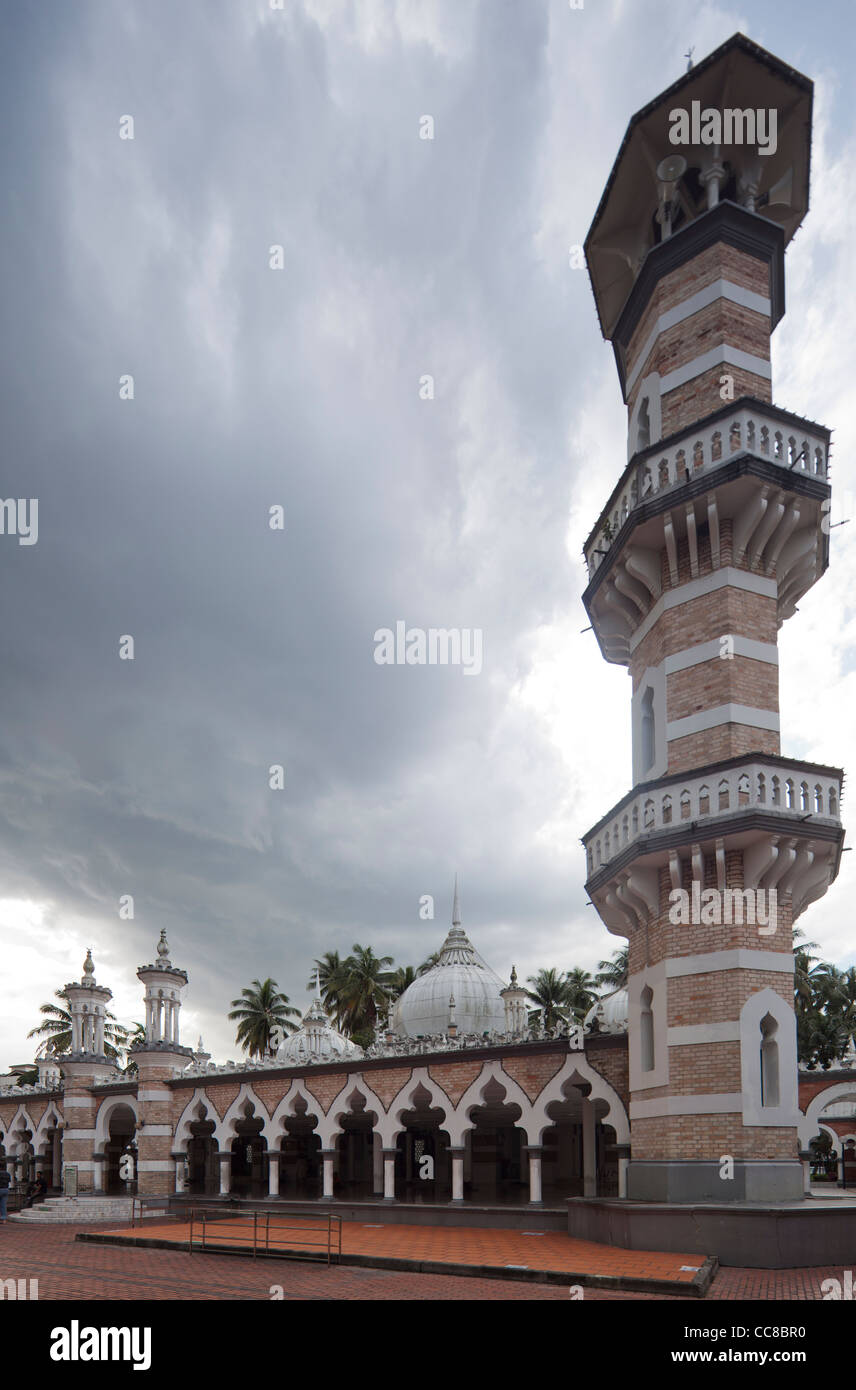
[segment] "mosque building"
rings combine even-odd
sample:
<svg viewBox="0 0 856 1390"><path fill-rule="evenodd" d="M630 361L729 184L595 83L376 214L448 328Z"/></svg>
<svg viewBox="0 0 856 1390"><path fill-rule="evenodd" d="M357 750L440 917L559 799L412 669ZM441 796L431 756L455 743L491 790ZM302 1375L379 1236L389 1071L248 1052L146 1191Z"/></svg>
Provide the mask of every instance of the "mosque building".
<svg viewBox="0 0 856 1390"><path fill-rule="evenodd" d="M852 1251L854 1208L827 1218L807 1201L812 1139L825 1132L840 1155L856 1154L856 1046L828 1073L798 1071L794 1006L793 925L837 877L843 845L841 769L784 756L780 746L777 633L829 565L830 429L773 404L770 342L784 311L785 252L808 210L812 81L738 33L632 117L585 243L586 258L602 334L613 346L628 425L627 462L616 468L585 547L585 605L603 657L631 675L631 789L584 835L587 895L608 930L629 942L628 986L596 1002L585 1019L546 1037L515 974L506 985L481 958L463 928L458 893L437 962L405 990L364 1051L335 1029L319 996L273 1058L218 1064L180 1044L179 1015L186 979L162 934L155 961L138 969L145 1000L145 1037L133 1047L137 1076L119 1075L104 1053L104 1022L111 991L96 982L92 959L66 991L73 1023L70 1053L40 1064L37 1086L0 1088L0 1158L24 1176L39 1164L59 1187L97 1195L121 1191L120 1159L132 1151L138 1193L170 1200L328 1202L438 1223L474 1220L546 1228L644 1249L704 1249L736 1264L844 1264ZM726 112L728 121L677 123L676 111ZM706 908L675 917L675 898ZM759 110L769 139L759 156Z"/></svg>

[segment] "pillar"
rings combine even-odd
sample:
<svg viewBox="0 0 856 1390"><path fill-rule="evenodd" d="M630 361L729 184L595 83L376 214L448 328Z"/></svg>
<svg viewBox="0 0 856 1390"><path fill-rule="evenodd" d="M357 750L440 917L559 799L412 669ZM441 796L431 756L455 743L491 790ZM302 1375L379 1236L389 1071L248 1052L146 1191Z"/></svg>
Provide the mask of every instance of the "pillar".
<svg viewBox="0 0 856 1390"><path fill-rule="evenodd" d="M217 1155L220 1166L220 1195L229 1195L231 1188L231 1151L222 1152Z"/></svg>
<svg viewBox="0 0 856 1390"><path fill-rule="evenodd" d="M373 1194L379 1197L383 1192L383 1170L382 1137L376 1133L373 1136Z"/></svg>
<svg viewBox="0 0 856 1390"><path fill-rule="evenodd" d="M457 1202L464 1201L464 1159L465 1151L463 1146L449 1149L452 1163L452 1200Z"/></svg>
<svg viewBox="0 0 856 1390"><path fill-rule="evenodd" d="M384 1172L384 1194L383 1199L386 1203L395 1201L395 1161L397 1152L395 1148L383 1148Z"/></svg>
<svg viewBox="0 0 856 1390"><path fill-rule="evenodd" d="M530 1205L542 1205L542 1160L543 1148L539 1145L527 1145L526 1149L529 1161L529 1171Z"/></svg>
<svg viewBox="0 0 856 1390"><path fill-rule="evenodd" d="M334 1166L335 1150L331 1148L326 1150L322 1148L321 1153L323 1164L323 1185L322 1200L334 1200Z"/></svg>
<svg viewBox="0 0 856 1390"><path fill-rule="evenodd" d="M618 1180L618 1194L619 1198L626 1198L627 1194L627 1171L632 1147L628 1144L619 1144L616 1146L617 1152Z"/></svg>
<svg viewBox="0 0 856 1390"><path fill-rule="evenodd" d="M106 1161L106 1155L103 1153L93 1153L92 1158L92 1173L93 1191L99 1193L104 1191L104 1165Z"/></svg>
<svg viewBox="0 0 856 1390"><path fill-rule="evenodd" d="M182 1194L185 1190L185 1181L187 1157L186 1153L182 1152L175 1152L172 1156L175 1162L175 1191L176 1195Z"/></svg>
<svg viewBox="0 0 856 1390"><path fill-rule="evenodd" d="M595 1125L595 1112L593 1103L587 1098L582 1099L583 1145L583 1195L587 1197L597 1196Z"/></svg>
<svg viewBox="0 0 856 1390"><path fill-rule="evenodd" d="M269 1195L273 1197L279 1197L280 1163L280 1150L269 1150L267 1155L268 1159L269 1177L268 1187Z"/></svg>

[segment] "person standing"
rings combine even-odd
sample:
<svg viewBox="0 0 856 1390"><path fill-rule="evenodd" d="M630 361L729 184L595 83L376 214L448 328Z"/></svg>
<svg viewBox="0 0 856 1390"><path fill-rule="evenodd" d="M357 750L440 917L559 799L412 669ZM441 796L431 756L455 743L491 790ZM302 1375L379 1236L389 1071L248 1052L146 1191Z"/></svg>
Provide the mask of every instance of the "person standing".
<svg viewBox="0 0 856 1390"><path fill-rule="evenodd" d="M0 1170L0 1223L5 1224L6 1218L7 1200L11 1181L10 1175L4 1166Z"/></svg>

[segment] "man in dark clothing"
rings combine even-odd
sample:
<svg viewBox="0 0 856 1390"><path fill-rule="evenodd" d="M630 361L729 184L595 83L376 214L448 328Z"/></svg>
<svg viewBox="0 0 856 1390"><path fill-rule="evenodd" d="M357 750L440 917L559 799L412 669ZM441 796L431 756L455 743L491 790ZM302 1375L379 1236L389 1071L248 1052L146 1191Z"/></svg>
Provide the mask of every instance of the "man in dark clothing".
<svg viewBox="0 0 856 1390"><path fill-rule="evenodd" d="M0 1223L5 1223L6 1217L7 1200L11 1181L9 1173L4 1167L0 1167Z"/></svg>

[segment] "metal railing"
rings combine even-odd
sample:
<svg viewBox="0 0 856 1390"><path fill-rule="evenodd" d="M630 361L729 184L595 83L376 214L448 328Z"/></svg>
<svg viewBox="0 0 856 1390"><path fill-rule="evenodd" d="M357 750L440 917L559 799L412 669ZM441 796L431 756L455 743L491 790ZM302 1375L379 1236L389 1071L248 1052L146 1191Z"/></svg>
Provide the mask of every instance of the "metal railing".
<svg viewBox="0 0 856 1390"><path fill-rule="evenodd" d="M212 1204L202 1207L193 1207L181 1214L189 1223L189 1248L192 1254L194 1249L217 1253L252 1253L253 1258L260 1256L320 1260L330 1264L341 1257L342 1218L329 1212L315 1214L292 1212L279 1208L254 1208L251 1212L236 1210L235 1205L223 1206Z"/></svg>

